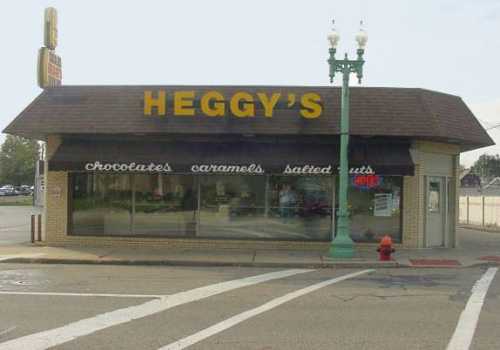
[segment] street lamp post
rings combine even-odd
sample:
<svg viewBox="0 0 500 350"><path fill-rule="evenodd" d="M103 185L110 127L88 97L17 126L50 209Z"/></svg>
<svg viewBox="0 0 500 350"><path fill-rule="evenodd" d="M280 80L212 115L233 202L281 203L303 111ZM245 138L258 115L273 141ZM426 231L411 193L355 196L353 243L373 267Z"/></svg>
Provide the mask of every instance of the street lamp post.
<svg viewBox="0 0 500 350"><path fill-rule="evenodd" d="M363 65L365 61L363 60L364 49L368 38L366 32L361 28L359 32L356 36L356 40L358 44L357 56L357 60L349 60L346 52L344 60L336 60L335 57L337 45L340 37L334 28L328 36L330 47L329 52L330 56L328 60L330 81L332 83L336 72L342 73L343 81L341 93L341 112L340 135L340 157L339 180L339 210L338 214L336 235L332 240L330 248L330 256L334 258L352 258L354 255L354 243L350 236L350 225L348 203L349 170L348 159L349 127L349 78L351 73L355 73L360 84L363 76Z"/></svg>

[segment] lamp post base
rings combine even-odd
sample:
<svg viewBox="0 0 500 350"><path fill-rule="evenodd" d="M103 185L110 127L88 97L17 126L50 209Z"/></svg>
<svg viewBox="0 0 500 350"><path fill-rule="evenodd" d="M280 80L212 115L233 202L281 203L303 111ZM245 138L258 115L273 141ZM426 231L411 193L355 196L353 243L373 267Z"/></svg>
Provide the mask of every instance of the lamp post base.
<svg viewBox="0 0 500 350"><path fill-rule="evenodd" d="M345 234L338 234L332 242L330 246L329 253L330 257L335 258L341 258L346 259L355 257L355 245L351 238Z"/></svg>

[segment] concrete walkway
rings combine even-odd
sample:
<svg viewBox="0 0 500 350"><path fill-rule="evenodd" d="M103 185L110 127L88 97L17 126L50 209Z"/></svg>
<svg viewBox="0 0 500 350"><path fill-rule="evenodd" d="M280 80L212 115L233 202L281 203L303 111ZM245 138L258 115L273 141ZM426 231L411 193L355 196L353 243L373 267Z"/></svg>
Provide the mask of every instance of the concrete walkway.
<svg viewBox="0 0 500 350"><path fill-rule="evenodd" d="M41 213L41 209L36 207L28 206L0 206L0 245L13 244L19 244L30 241L30 219L32 214L36 215Z"/></svg>
<svg viewBox="0 0 500 350"><path fill-rule="evenodd" d="M126 247L50 247L26 243L18 244L0 244L0 262L35 263L109 264L138 265L220 266L285 267L307 267L311 268L336 267L443 267L457 268L483 265L500 264L500 233L486 232L462 228L457 231L461 244L459 248L451 249L442 248L428 249L401 249L397 250L392 261L386 262L379 262L375 246L359 246L356 257L352 259L340 260L331 259L325 250L289 251L247 249L243 250L229 249L189 249Z"/></svg>

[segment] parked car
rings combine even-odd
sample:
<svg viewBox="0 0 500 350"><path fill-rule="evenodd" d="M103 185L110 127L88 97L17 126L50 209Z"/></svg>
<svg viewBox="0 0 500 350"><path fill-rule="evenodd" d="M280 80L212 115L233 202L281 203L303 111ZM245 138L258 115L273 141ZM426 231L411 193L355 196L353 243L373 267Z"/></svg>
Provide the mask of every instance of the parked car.
<svg viewBox="0 0 500 350"><path fill-rule="evenodd" d="M5 185L1 187L0 188L0 189L5 195L9 196L16 195L15 193L15 189L13 185Z"/></svg>
<svg viewBox="0 0 500 350"><path fill-rule="evenodd" d="M30 186L26 185L22 185L18 188L16 189L19 194L22 195L32 195L33 191L31 190Z"/></svg>
<svg viewBox="0 0 500 350"><path fill-rule="evenodd" d="M0 196L7 196L7 195L6 191L5 191L1 189L0 190Z"/></svg>

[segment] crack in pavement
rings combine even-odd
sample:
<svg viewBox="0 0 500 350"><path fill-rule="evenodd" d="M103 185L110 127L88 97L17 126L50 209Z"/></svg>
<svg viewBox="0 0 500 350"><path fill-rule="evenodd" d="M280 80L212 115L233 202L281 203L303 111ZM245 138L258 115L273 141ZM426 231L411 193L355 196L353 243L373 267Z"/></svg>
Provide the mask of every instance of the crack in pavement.
<svg viewBox="0 0 500 350"><path fill-rule="evenodd" d="M361 297L368 297L380 299L385 300L385 299L394 298L417 297L452 297L453 295L454 294L446 293L435 293L431 294L405 294L387 295L367 294L363 294L355 295L351 297L344 297L337 295L333 294L329 295L335 298L344 302L349 302Z"/></svg>
<svg viewBox="0 0 500 350"><path fill-rule="evenodd" d="M457 279L456 274L450 276L441 274L431 274L423 276L421 275L403 274L399 274L387 273L389 274L374 276L369 276L357 279L361 282L377 283L380 288L388 289L389 288L400 288L407 291L407 286L411 287L415 286L422 287L457 287L456 279Z"/></svg>
<svg viewBox="0 0 500 350"><path fill-rule="evenodd" d="M13 326L11 327L0 331L0 337L16 329L17 327L18 326Z"/></svg>

